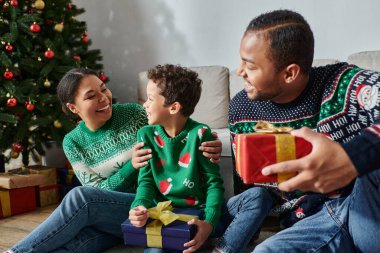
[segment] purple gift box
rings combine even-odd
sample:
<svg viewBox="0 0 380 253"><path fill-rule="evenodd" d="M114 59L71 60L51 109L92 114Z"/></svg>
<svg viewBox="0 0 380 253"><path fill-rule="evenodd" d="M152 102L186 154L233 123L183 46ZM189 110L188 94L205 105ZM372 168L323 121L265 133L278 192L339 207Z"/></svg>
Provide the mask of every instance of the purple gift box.
<svg viewBox="0 0 380 253"><path fill-rule="evenodd" d="M162 248L164 249L185 250L184 244L192 240L197 231L195 225L188 225L187 222L179 221L174 221L166 226L162 225L161 233L162 239ZM130 223L129 218L121 224L122 230L125 244L138 246L147 247L147 242L146 225L143 227L135 227ZM173 212L177 214L184 214L198 216L201 220L203 217L203 210L189 209L173 209ZM153 220L149 218L148 223L152 222Z"/></svg>

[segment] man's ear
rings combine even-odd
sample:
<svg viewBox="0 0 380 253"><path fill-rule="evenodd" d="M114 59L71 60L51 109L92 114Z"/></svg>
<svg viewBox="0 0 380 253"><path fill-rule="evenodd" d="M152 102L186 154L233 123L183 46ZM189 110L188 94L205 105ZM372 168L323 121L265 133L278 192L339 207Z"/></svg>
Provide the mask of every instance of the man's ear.
<svg viewBox="0 0 380 253"><path fill-rule="evenodd" d="M78 111L75 105L71 103L66 103L66 106L72 113L77 114L78 112Z"/></svg>
<svg viewBox="0 0 380 253"><path fill-rule="evenodd" d="M170 114L175 114L179 112L180 112L180 111L182 107L182 106L179 102L175 102L171 104L169 108Z"/></svg>
<svg viewBox="0 0 380 253"><path fill-rule="evenodd" d="M290 64L284 69L284 73L283 78L284 76L284 82L288 84L292 83L293 81L297 79L300 74L300 66L297 64Z"/></svg>

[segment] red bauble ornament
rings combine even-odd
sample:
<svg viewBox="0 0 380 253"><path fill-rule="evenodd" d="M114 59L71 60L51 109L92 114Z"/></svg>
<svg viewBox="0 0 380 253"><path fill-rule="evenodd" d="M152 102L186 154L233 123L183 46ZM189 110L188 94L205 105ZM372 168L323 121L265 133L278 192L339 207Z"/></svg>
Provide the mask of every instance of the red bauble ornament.
<svg viewBox="0 0 380 253"><path fill-rule="evenodd" d="M22 144L18 142L14 143L12 146L12 150L18 153L22 152L24 148Z"/></svg>
<svg viewBox="0 0 380 253"><path fill-rule="evenodd" d="M77 55L75 56L73 56L74 61L75 60L79 60L77 61L81 60L81 57Z"/></svg>
<svg viewBox="0 0 380 253"><path fill-rule="evenodd" d="M89 42L89 38L88 37L84 37L83 39L82 37L82 41L85 43L88 43Z"/></svg>
<svg viewBox="0 0 380 253"><path fill-rule="evenodd" d="M12 79L14 75L13 74L12 72L7 69L4 73L3 75L5 79L10 80Z"/></svg>
<svg viewBox="0 0 380 253"><path fill-rule="evenodd" d="M54 56L55 55L53 51L49 49L44 53L45 58L50 59L52 59Z"/></svg>
<svg viewBox="0 0 380 253"><path fill-rule="evenodd" d="M34 104L29 103L26 105L26 109L29 111L33 111L35 108Z"/></svg>
<svg viewBox="0 0 380 253"><path fill-rule="evenodd" d="M13 98L9 98L7 101L7 106L11 108L16 106L17 104L17 99L12 97Z"/></svg>
<svg viewBox="0 0 380 253"><path fill-rule="evenodd" d="M72 9L72 4L70 3L66 5L68 6L67 7L70 9Z"/></svg>
<svg viewBox="0 0 380 253"><path fill-rule="evenodd" d="M9 51L13 51L13 46L9 43L5 46L5 50L11 52Z"/></svg>
<svg viewBox="0 0 380 253"><path fill-rule="evenodd" d="M101 73L99 77L101 81L105 82L107 80L107 76L103 73Z"/></svg>
<svg viewBox="0 0 380 253"><path fill-rule="evenodd" d="M88 36L88 32L86 30L83 35L85 36L83 37L87 37Z"/></svg>
<svg viewBox="0 0 380 253"><path fill-rule="evenodd" d="M12 6L17 7L18 5L18 1L16 0L11 0L10 3Z"/></svg>
<svg viewBox="0 0 380 253"><path fill-rule="evenodd" d="M30 26L30 30L35 33L38 33L40 30L41 29L39 25L35 22Z"/></svg>

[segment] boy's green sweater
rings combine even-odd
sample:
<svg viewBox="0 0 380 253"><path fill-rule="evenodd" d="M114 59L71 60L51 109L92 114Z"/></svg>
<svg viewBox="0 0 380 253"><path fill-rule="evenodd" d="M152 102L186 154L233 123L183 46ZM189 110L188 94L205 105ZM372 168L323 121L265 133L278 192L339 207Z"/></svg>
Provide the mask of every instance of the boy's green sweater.
<svg viewBox="0 0 380 253"><path fill-rule="evenodd" d="M117 104L112 106L112 117L106 124L96 131L92 131L88 129L83 121L79 123L77 127L67 134L64 139L63 144L64 151L77 177L83 185L93 186L106 189L127 192L135 192L137 180L138 171L132 167L131 160L132 149L136 141L136 137L137 131L147 123L146 113L142 106L135 104Z"/></svg>
<svg viewBox="0 0 380 253"><path fill-rule="evenodd" d="M209 127L199 123L189 118L183 131L173 138L168 137L162 126L158 125L152 125L146 126L140 129L137 136L138 140L145 143L145 148L152 148L152 159L150 159L148 165L140 169L137 192L135 200L131 208L142 205L147 208L154 206L161 201L171 200L174 207L179 208L191 208L204 209L205 215L205 220L215 227L221 214L221 208L224 193L223 182L219 170L219 166L211 162L208 158L204 157L199 148L202 142L213 140L214 138Z"/></svg>

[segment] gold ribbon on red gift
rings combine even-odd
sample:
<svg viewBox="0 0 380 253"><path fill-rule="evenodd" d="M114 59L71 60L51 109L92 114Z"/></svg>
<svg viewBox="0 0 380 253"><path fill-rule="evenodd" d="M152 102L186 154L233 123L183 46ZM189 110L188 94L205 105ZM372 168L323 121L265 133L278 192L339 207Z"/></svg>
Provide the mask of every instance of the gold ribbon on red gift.
<svg viewBox="0 0 380 253"><path fill-rule="evenodd" d="M181 214L177 214L171 211L174 209L171 205L171 201L165 201L163 202L159 202L156 207L150 208L148 210L149 217L155 220L146 225L147 242L147 246L150 247L162 248L162 237L161 230L163 225L167 225L177 220L187 222L194 218L198 217L197 216Z"/></svg>
<svg viewBox="0 0 380 253"><path fill-rule="evenodd" d="M276 150L276 161L279 162L296 159L296 152L295 137L289 134L285 134L290 132L294 128L290 127L276 127L272 124L267 122L258 121L254 128L255 132L260 133L275 134ZM282 173L277 175L277 179L279 183L283 182L296 175L293 171L292 173Z"/></svg>
<svg viewBox="0 0 380 253"><path fill-rule="evenodd" d="M2 217L6 217L11 216L10 198L9 191L5 190L0 190L0 200L2 211Z"/></svg>

